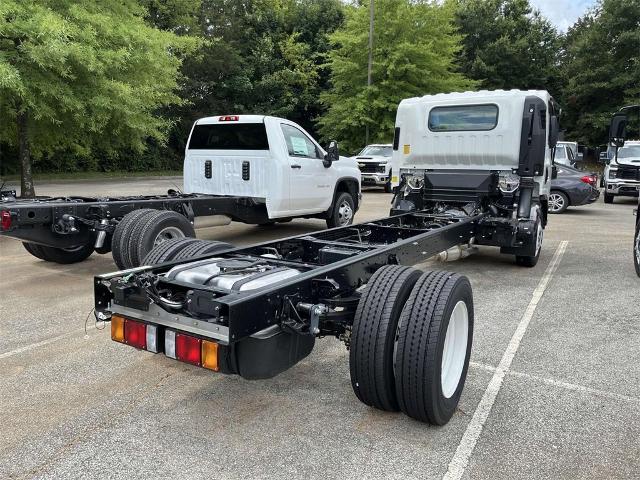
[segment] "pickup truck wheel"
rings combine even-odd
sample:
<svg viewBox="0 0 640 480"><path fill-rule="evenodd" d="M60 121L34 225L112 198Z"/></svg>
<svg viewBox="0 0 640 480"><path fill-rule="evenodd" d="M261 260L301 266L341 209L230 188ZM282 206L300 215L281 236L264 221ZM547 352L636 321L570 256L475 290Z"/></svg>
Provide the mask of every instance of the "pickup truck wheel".
<svg viewBox="0 0 640 480"><path fill-rule="evenodd" d="M40 249L40 245L32 243L26 242L22 242L23 246L28 253L37 258L44 260L44 255Z"/></svg>
<svg viewBox="0 0 640 480"><path fill-rule="evenodd" d="M634 262L636 273L640 278L640 219L639 217L636 227L636 231L634 241ZM638 214L640 217L640 210Z"/></svg>
<svg viewBox="0 0 640 480"><path fill-rule="evenodd" d="M540 257L542 247L544 232L544 228L540 219L538 218L535 225L536 225L535 239L536 243L535 248L535 256L530 256L516 255L516 264L521 266L528 267L535 267L537 264Z"/></svg>
<svg viewBox="0 0 640 480"><path fill-rule="evenodd" d="M355 209L355 205L352 195L346 192L340 192L331 208L330 216L328 217L326 221L328 228L343 227L353 223Z"/></svg>
<svg viewBox="0 0 640 480"><path fill-rule="evenodd" d="M199 240L192 238L175 238L177 239L168 240L159 244L150 251L144 258L141 265L157 265L172 260L186 248L199 242Z"/></svg>
<svg viewBox="0 0 640 480"><path fill-rule="evenodd" d="M94 251L94 245L92 241L87 244L71 248L59 248L40 245L39 248L43 255L41 259L60 264L70 264L83 261L89 257Z"/></svg>
<svg viewBox="0 0 640 480"><path fill-rule="evenodd" d="M458 404L466 378L472 344L474 315L471 285L466 277L449 272L427 272L420 277L415 285L399 319L397 339L394 355L396 390L399 406L404 413L417 420L443 426L449 421Z"/></svg>
<svg viewBox="0 0 640 480"><path fill-rule="evenodd" d="M358 304L352 328L349 359L351 382L354 391L359 400L368 405L385 411L395 411L399 409L395 391L395 382L393 368L393 353L398 320L413 287L422 273L414 268L399 266L384 266L376 271L371 278Z"/></svg>
<svg viewBox="0 0 640 480"><path fill-rule="evenodd" d="M604 192L604 197L603 195L604 203L607 204L612 204L614 200L614 195Z"/></svg>
<svg viewBox="0 0 640 480"><path fill-rule="evenodd" d="M128 261L124 258L128 248L128 241L132 233L134 226L137 225L138 219L150 212L156 211L152 209L139 209L126 214L117 225L114 231L112 242L112 255L114 262L120 270L130 268Z"/></svg>
<svg viewBox="0 0 640 480"><path fill-rule="evenodd" d="M153 210L138 220L138 224L134 227L130 237L127 250L128 255L125 255L125 260L128 260L129 268L139 266L148 253L154 248L166 241L190 237L195 238L195 231L192 225L186 217L174 211L166 210Z"/></svg>

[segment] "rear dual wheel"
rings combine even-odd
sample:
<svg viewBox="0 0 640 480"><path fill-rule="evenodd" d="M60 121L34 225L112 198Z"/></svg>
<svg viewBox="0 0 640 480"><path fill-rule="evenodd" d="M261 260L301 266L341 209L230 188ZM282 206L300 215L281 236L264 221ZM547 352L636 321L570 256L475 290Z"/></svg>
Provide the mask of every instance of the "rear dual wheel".
<svg viewBox="0 0 640 480"><path fill-rule="evenodd" d="M192 225L186 217L174 211L168 210L141 209L131 212L124 216L115 229L112 241L112 255L117 266L121 269L133 268L141 265L146 256L155 248L163 244L163 243L195 237L195 231Z"/></svg>
<svg viewBox="0 0 640 480"><path fill-rule="evenodd" d="M465 382L471 349L473 325L473 304L471 287L466 277L447 272L428 272L423 274L412 268L397 266L384 266L373 275L359 303L353 325L350 348L350 365L352 386L357 397L365 404L387 411L401 410L409 416L418 420L438 425L447 423L455 411Z"/></svg>
<svg viewBox="0 0 640 480"><path fill-rule="evenodd" d="M200 240L191 238L184 238L167 241L153 248L146 256L143 261L143 265L155 265L171 261L180 260L185 260L198 257L204 255L216 253L233 248L232 245L224 242Z"/></svg>

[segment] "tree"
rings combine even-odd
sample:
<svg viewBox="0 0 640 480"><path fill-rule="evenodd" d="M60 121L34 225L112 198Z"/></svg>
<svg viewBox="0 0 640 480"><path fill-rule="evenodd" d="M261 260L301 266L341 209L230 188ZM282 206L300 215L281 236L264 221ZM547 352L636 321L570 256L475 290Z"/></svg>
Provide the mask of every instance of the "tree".
<svg viewBox="0 0 640 480"><path fill-rule="evenodd" d="M328 64L331 70L331 89L320 96L326 112L319 121L320 131L324 139L337 138L348 152L362 147L365 140L365 127L369 125L370 137L374 142L391 142L396 110L401 99L426 94L466 89L474 85L460 74L455 72L454 57L459 48L461 37L454 31L454 5L450 2L443 3L409 0L375 0L375 28L373 52L373 85L367 86L369 3L364 1L358 5L347 8L344 26L329 36L333 48L328 54Z"/></svg>
<svg viewBox="0 0 640 480"><path fill-rule="evenodd" d="M563 75L565 87L561 97L564 108L562 123L567 130L567 137L589 145L598 145L606 142L609 122L612 114L622 106L640 103L640 7L638 0L604 0L584 16L567 32L563 62ZM634 114L629 130L637 134L639 126Z"/></svg>
<svg viewBox="0 0 640 480"><path fill-rule="evenodd" d="M464 36L463 47L459 54L460 71L470 78L480 81L482 86L489 89L536 88L557 91L558 85L557 61L559 48L559 42L556 30L539 12L532 9L528 0L458 0L458 7L456 13L456 23L460 32Z"/></svg>
<svg viewBox="0 0 640 480"><path fill-rule="evenodd" d="M196 39L149 27L143 19L148 12L133 0L42 0L36 1L4 0L0 5L0 113L5 121L0 126L0 141L18 145L22 171L21 192L23 197L35 196L31 171L33 158L61 150L83 152L98 150L108 152L126 148L142 150L149 136L162 143L170 122L156 114L157 108L182 102L175 93L178 83L181 54L191 51L198 45Z"/></svg>

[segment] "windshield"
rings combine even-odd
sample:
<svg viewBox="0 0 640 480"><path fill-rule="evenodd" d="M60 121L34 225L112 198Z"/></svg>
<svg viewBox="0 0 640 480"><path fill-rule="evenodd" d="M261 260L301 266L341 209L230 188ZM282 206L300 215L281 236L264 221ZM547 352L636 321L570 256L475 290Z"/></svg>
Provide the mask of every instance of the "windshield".
<svg viewBox="0 0 640 480"><path fill-rule="evenodd" d="M566 152L564 147L561 147L556 149L555 156L554 158L557 159L566 159Z"/></svg>
<svg viewBox="0 0 640 480"><path fill-rule="evenodd" d="M392 146L379 146L371 145L364 148L359 154L360 155L382 156L387 157L392 157Z"/></svg>
<svg viewBox="0 0 640 480"><path fill-rule="evenodd" d="M618 152L618 158L632 158L636 157L640 158L640 145L632 145L630 146L625 146L621 148Z"/></svg>

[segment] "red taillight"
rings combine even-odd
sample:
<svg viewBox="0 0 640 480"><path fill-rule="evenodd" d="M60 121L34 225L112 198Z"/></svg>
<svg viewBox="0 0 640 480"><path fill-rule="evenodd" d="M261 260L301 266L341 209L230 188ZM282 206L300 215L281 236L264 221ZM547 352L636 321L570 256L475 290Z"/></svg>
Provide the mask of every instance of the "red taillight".
<svg viewBox="0 0 640 480"><path fill-rule="evenodd" d="M235 115L231 115L229 116L223 116L219 117L219 121L239 121L239 116Z"/></svg>
<svg viewBox="0 0 640 480"><path fill-rule="evenodd" d="M125 343L134 347L141 349L146 349L146 325L144 324L129 320L130 319L125 319L124 329L124 333Z"/></svg>
<svg viewBox="0 0 640 480"><path fill-rule="evenodd" d="M584 175L586 176L582 176L580 180L585 183L595 186L597 182L597 177L593 175Z"/></svg>
<svg viewBox="0 0 640 480"><path fill-rule="evenodd" d="M12 220L11 213L6 210L2 210L0 214L0 222L2 229L3 230L7 231L11 228Z"/></svg>
<svg viewBox="0 0 640 480"><path fill-rule="evenodd" d="M176 333L175 343L176 357L179 360L199 366L201 363L201 340L197 338L182 334Z"/></svg>

